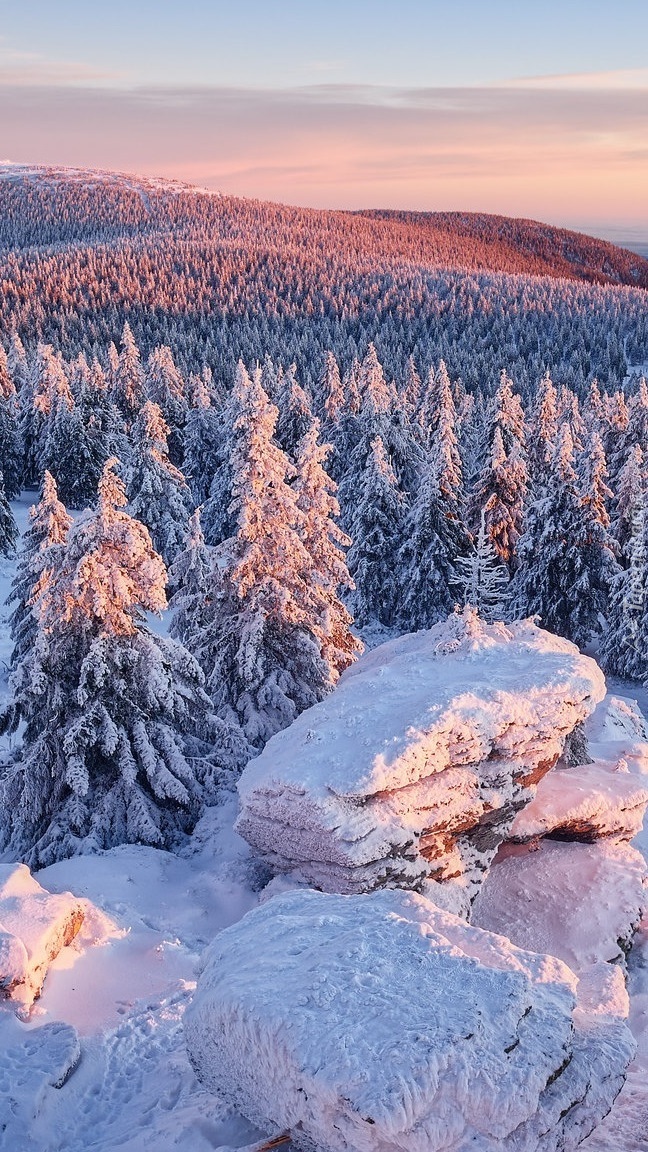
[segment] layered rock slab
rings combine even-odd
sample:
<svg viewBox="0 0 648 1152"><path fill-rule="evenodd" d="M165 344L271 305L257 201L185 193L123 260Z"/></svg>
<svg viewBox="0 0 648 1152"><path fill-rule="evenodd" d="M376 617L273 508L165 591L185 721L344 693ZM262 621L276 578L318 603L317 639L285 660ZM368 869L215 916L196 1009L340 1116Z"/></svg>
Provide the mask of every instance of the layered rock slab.
<svg viewBox="0 0 648 1152"><path fill-rule="evenodd" d="M507 626L482 624L469 609L432 629L399 638L370 652L345 674L330 698L303 713L288 729L274 736L244 771L239 785L241 811L236 827L277 873L293 873L298 879L325 891L353 893L385 886L420 887L428 880L454 883L459 893L455 906L467 908L517 812L533 797L537 783L558 759L568 734L590 714L605 692L604 678L597 665L566 640L555 637L527 621Z"/></svg>
<svg viewBox="0 0 648 1152"><path fill-rule="evenodd" d="M24 864L0 865L0 998L12 998L27 1010L40 993L49 964L73 939L81 927L84 917L83 903L68 893L52 894L43 889Z"/></svg>
<svg viewBox="0 0 648 1152"><path fill-rule="evenodd" d="M341 896L301 890L275 897L221 934L212 944L184 1023L189 1053L200 1080L269 1134L290 1131L294 1147L310 1152L475 1152L573 1149L611 1106L634 1050L631 1034L614 1008L593 1011L587 999L579 1004L576 976L558 960L521 951L503 939L469 925L414 892L387 890L360 896Z"/></svg>

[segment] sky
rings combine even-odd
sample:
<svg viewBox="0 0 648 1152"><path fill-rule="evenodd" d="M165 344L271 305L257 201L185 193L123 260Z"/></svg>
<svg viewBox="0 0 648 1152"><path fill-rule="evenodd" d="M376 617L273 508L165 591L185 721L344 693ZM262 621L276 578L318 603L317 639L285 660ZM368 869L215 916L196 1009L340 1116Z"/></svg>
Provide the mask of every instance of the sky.
<svg viewBox="0 0 648 1152"><path fill-rule="evenodd" d="M531 217L621 238L648 241L648 10L647 0L446 0L319 0L183 0L20 0L0 0L0 159L26 163L99 167L181 179L223 192L323 207L396 207L427 210L479 210Z"/></svg>

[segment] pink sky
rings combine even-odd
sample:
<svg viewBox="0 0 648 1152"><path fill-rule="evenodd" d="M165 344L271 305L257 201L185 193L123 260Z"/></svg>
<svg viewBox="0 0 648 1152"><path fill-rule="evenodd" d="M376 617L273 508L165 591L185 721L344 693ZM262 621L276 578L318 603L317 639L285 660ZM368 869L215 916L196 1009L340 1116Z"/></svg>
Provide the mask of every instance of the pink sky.
<svg viewBox="0 0 648 1152"><path fill-rule="evenodd" d="M614 235L648 240L648 71L633 70L586 76L541 78L496 86L404 89L349 85L279 89L102 87L100 76L91 88L82 74L66 84L29 72L19 78L7 72L0 90L1 158L15 161L100 167L179 178L225 192L314 206L479 210L531 217Z"/></svg>

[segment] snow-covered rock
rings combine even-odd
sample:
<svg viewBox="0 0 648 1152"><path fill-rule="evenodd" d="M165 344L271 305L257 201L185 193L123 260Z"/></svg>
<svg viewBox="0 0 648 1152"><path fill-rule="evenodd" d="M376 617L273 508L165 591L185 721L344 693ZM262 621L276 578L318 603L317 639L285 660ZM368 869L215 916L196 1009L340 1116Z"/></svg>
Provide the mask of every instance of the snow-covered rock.
<svg viewBox="0 0 648 1152"><path fill-rule="evenodd" d="M612 995L594 1012L589 995L579 1004L577 977L558 959L521 951L506 940L463 922L416 893L393 890L354 896L331 895L307 890L276 896L217 937L209 949L193 1002L186 1011L185 1030L190 1057L200 1080L268 1134L290 1131L294 1148L322 1152L529 1152L573 1149L607 1111L620 1088L635 1046Z"/></svg>
<svg viewBox="0 0 648 1152"><path fill-rule="evenodd" d="M40 1109L46 1096L54 1090L62 1087L80 1059L80 1043L75 1029L64 1023L54 1022L35 1028L28 1028L11 1013L0 1008L0 1147L8 1152L35 1149L36 1145L27 1142L26 1135L29 1125Z"/></svg>
<svg viewBox="0 0 648 1152"><path fill-rule="evenodd" d="M642 828L644 815L648 802L648 791L637 778L629 773L626 762L622 760L616 764L605 762L595 762L573 768L555 768L540 781L534 799L516 816L510 831L510 839L520 842L547 835L567 840L589 842L606 836L630 841Z"/></svg>
<svg viewBox="0 0 648 1152"><path fill-rule="evenodd" d="M471 924L507 936L517 947L552 954L580 973L593 963L621 960L631 944L633 934L648 903L645 859L631 845L605 840L591 844L542 840L539 845L504 846L476 898L471 913Z"/></svg>
<svg viewBox="0 0 648 1152"><path fill-rule="evenodd" d="M39 994L50 963L64 947L70 943L81 927L84 917L83 903L68 893L52 894L43 889L24 864L6 864L0 866L0 997L11 998L28 1008Z"/></svg>
<svg viewBox="0 0 648 1152"><path fill-rule="evenodd" d="M436 627L391 641L369 652L345 673L335 691L323 702L303 713L289 728L273 737L244 771L239 785L241 811L236 827L276 871L294 873L297 879L326 891L359 892L383 886L418 887L427 879L455 884L466 909L517 812L533 797L537 783L559 757L568 734L590 714L605 692L603 676L594 661L581 655L576 647L527 621L511 625L481 623L469 609Z"/></svg>

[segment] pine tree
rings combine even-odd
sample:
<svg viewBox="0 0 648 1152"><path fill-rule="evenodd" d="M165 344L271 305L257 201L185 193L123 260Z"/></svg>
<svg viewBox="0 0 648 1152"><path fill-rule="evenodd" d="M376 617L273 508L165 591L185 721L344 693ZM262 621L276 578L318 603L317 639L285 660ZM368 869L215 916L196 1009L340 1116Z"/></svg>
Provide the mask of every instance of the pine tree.
<svg viewBox="0 0 648 1152"><path fill-rule="evenodd" d="M187 417L185 428L182 471L191 490L194 506L202 505L207 501L211 484L215 474L221 463L221 449L224 438L224 420L222 408L214 401L211 393L200 378L196 378L196 384L192 393L192 402Z"/></svg>
<svg viewBox="0 0 648 1152"><path fill-rule="evenodd" d="M327 351L325 355L325 363L320 385L320 393L322 400L322 408L324 415L325 426L327 430L335 426L343 413L345 406L345 394L340 375L339 367L336 359L332 352Z"/></svg>
<svg viewBox="0 0 648 1152"><path fill-rule="evenodd" d="M646 514L646 493L645 484L635 494L630 513L630 530L621 552L622 566L618 566L612 582L606 623L601 640L599 658L606 672L622 677L646 682L648 678L648 518Z"/></svg>
<svg viewBox="0 0 648 1152"><path fill-rule="evenodd" d="M405 507L404 498L380 437L376 437L371 444L371 451L359 486L357 502L351 521L350 535L353 542L346 558L355 587L350 597L353 613L360 628L376 622L388 628L394 626L398 599L398 575L397 556L403 538Z"/></svg>
<svg viewBox="0 0 648 1152"><path fill-rule="evenodd" d="M460 556L455 559L455 566L457 570L457 586L462 590L462 602L475 608L482 619L490 622L502 616L508 583L508 571L501 561L489 535L483 511L473 553L468 556Z"/></svg>
<svg viewBox="0 0 648 1152"><path fill-rule="evenodd" d="M344 551L352 542L337 524L341 509L335 496L336 485L323 468L331 446L319 444L319 421L314 419L302 439L297 456L297 475L295 485L298 509L301 513L299 534L310 559L309 569L305 577L310 590L311 608L311 623L320 644L322 656L328 666L330 682L334 683L341 672L353 662L363 647L351 632L352 617L340 598L340 590L353 590L354 585L347 567Z"/></svg>
<svg viewBox="0 0 648 1152"><path fill-rule="evenodd" d="M18 400L15 387L8 368L7 358L4 348L0 344L0 469L3 475L7 499L11 500L16 498L22 489L23 467L23 448L20 433Z"/></svg>
<svg viewBox="0 0 648 1152"><path fill-rule="evenodd" d="M1 470L0 472L0 556L8 557L14 553L19 533L18 528L6 495Z"/></svg>
<svg viewBox="0 0 648 1152"><path fill-rule="evenodd" d="M639 504L646 489L646 470L644 456L640 447L636 444L630 451L619 473L611 523L611 534L615 542L617 554L622 558L622 567L626 546L634 531L633 524Z"/></svg>
<svg viewBox="0 0 648 1152"><path fill-rule="evenodd" d="M114 373L112 398L128 424L135 418L145 401L145 378L139 350L129 324L125 322L122 334L121 349Z"/></svg>
<svg viewBox="0 0 648 1152"><path fill-rule="evenodd" d="M583 500L574 465L574 448L569 424L564 424L554 457L551 483L544 492L528 509L523 534L518 545L519 566L510 587L511 612L516 619L538 614L546 628L584 647L599 627L606 600L606 584L610 576L612 559L607 535L593 515L590 503Z"/></svg>
<svg viewBox="0 0 648 1152"><path fill-rule="evenodd" d="M548 369L539 385L533 412L529 440L529 477L534 494L538 494L546 480L550 469L558 431L557 394Z"/></svg>
<svg viewBox="0 0 648 1152"><path fill-rule="evenodd" d="M527 473L518 442L511 438L512 448L507 456L501 431L498 425L494 433L491 455L478 481L474 496L474 508L480 508L489 538L495 549L500 560L512 571L515 566L515 554L522 527L527 486Z"/></svg>
<svg viewBox="0 0 648 1152"><path fill-rule="evenodd" d="M308 582L312 561L298 533L302 520L295 491L289 486L295 471L273 438L278 414L262 387L260 369L256 370L246 389L238 389L241 408L234 426L233 475L231 513L236 519L236 534L217 549L213 588L213 615L205 647L212 669L207 683L220 716L237 718L249 742L258 748L274 733L291 722L299 712L323 697L333 684L330 670L323 655Z"/></svg>
<svg viewBox="0 0 648 1152"><path fill-rule="evenodd" d="M183 457L184 446L183 433L187 417L187 404L185 383L174 361L171 350L166 344L155 348L148 357L146 373L146 385L147 397L159 407L165 421L169 427L169 456L173 464L180 465Z"/></svg>
<svg viewBox="0 0 648 1152"><path fill-rule="evenodd" d="M231 506L234 477L232 460L236 438L236 425L240 414L244 409L251 382L249 375L241 360L238 360L233 387L222 413L222 432L218 441L215 465L207 499L204 503L201 516L205 539L209 545L216 546L236 532L236 515Z"/></svg>
<svg viewBox="0 0 648 1152"><path fill-rule="evenodd" d="M60 407L65 407L70 411L74 406L74 401L61 357L48 345L39 345L32 378L21 391L21 436L25 454L24 477L27 486L37 486L47 466L46 448L49 433Z"/></svg>
<svg viewBox="0 0 648 1152"><path fill-rule="evenodd" d="M40 621L35 647L27 657L28 675L14 677L16 696L12 710L4 715L3 728L25 721L23 745L16 762L6 769L0 783L5 819L5 842L12 853L37 867L79 852L108 848L120 843L144 843L170 848L181 834L190 830L199 814L214 767L206 754L213 732L201 671L186 649L171 640L157 638L143 626L143 612L160 612L165 606L166 571L144 527L125 513L126 494L114 471L117 461L109 460L102 475L97 509L84 515L71 529L60 566L41 585L39 601Z"/></svg>
<svg viewBox="0 0 648 1152"><path fill-rule="evenodd" d="M182 643L197 660L206 674L210 671L208 658L202 650L212 613L212 594L214 557L213 550L205 544L200 521L200 507L190 518L186 546L177 556L168 573L170 584L174 591L169 601L170 615L169 635Z"/></svg>
<svg viewBox="0 0 648 1152"><path fill-rule="evenodd" d="M416 498L410 508L402 529L403 542L392 579L398 594L399 607L398 618L403 628L410 630L430 627L447 616L455 604L457 579L456 558L467 555L470 549L470 539L462 522L452 505L448 504L444 491L445 468L442 459L429 455Z"/></svg>
<svg viewBox="0 0 648 1152"><path fill-rule="evenodd" d="M40 500L29 509L30 525L22 540L15 577L6 603L13 606L9 620L11 637L14 643L10 667L14 670L34 648L38 629L38 614L36 602L40 594L41 586L47 584L54 570L60 565L62 548L65 543L72 521L65 508L58 498L56 483L52 475L45 471Z"/></svg>
<svg viewBox="0 0 648 1152"><path fill-rule="evenodd" d="M309 399L306 393L296 380L296 365L292 364L283 377L282 384L277 400L279 415L276 432L276 439L281 448L294 460L302 439L312 424L313 418Z"/></svg>
<svg viewBox="0 0 648 1152"><path fill-rule="evenodd" d="M132 514L147 527L151 534L155 548L162 556L165 563L170 566L185 545L189 514L190 492L182 474L169 460L167 445L168 427L157 405L147 400L132 427L133 449L133 464L130 488Z"/></svg>

